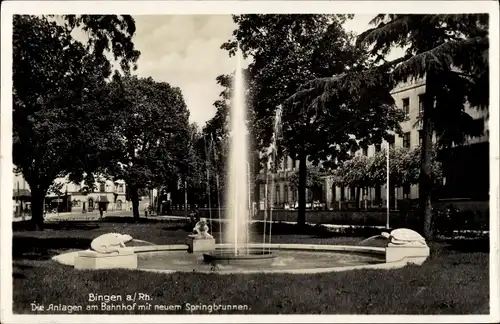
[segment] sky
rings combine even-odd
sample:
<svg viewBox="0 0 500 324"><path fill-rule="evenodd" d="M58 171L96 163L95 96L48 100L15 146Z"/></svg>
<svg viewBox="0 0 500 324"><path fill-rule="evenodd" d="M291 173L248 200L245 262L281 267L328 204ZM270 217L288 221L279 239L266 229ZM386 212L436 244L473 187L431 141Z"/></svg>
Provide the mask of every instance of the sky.
<svg viewBox="0 0 500 324"><path fill-rule="evenodd" d="M229 57L227 51L220 49L221 44L230 39L235 26L230 15L157 15L155 16L134 16L136 24L136 34L133 40L136 47L141 53L136 74L141 77L151 77L156 80L167 82L173 86L181 87L190 115L190 121L197 123L199 127L203 127L206 121L213 117L215 113L215 108L213 104L218 98L222 88L216 84L215 78L221 74L228 74L232 72L237 64ZM344 28L359 33L369 28L369 22L374 15L356 15L354 19L347 22Z"/></svg>

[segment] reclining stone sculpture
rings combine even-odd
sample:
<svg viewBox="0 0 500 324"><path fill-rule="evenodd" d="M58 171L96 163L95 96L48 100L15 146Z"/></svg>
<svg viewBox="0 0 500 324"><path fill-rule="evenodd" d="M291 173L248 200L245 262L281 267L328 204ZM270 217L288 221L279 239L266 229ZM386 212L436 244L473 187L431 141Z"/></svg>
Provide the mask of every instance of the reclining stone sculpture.
<svg viewBox="0 0 500 324"><path fill-rule="evenodd" d="M100 253L108 253L119 252L124 248L126 248L125 243L129 242L133 239L130 235L117 233L108 233L99 236L91 242L91 250Z"/></svg>
<svg viewBox="0 0 500 324"><path fill-rule="evenodd" d="M414 246L414 245L419 246L427 246L425 239L418 233L412 230L405 228L399 228L401 229L396 229L390 232L391 233L383 232L381 235L386 238L389 239L391 244L401 246L409 245Z"/></svg>

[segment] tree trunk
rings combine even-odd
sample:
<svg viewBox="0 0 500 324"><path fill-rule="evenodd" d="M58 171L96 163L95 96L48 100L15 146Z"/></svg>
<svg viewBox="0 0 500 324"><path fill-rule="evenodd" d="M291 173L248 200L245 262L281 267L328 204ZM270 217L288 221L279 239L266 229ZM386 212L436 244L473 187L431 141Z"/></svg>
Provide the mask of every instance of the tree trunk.
<svg viewBox="0 0 500 324"><path fill-rule="evenodd" d="M360 187L356 187L356 193L355 197L356 209L358 212L360 209L360 203L361 189Z"/></svg>
<svg viewBox="0 0 500 324"><path fill-rule="evenodd" d="M161 196L162 192L162 188L160 185L157 189L157 199L155 208L158 216L161 215L161 206L162 198Z"/></svg>
<svg viewBox="0 0 500 324"><path fill-rule="evenodd" d="M336 185L334 184L332 184L331 189L332 189L331 204L331 209L335 209L336 199Z"/></svg>
<svg viewBox="0 0 500 324"><path fill-rule="evenodd" d="M133 218L136 220L138 220L140 216L139 209L139 200L138 189L134 187L132 188L130 188L130 193L131 197L133 214Z"/></svg>
<svg viewBox="0 0 500 324"><path fill-rule="evenodd" d="M32 213L31 220L31 229L43 231L44 227L44 221L45 199L48 189L50 185L43 185L43 181L36 177L32 178L25 176L25 178L31 190L31 209Z"/></svg>
<svg viewBox="0 0 500 324"><path fill-rule="evenodd" d="M423 235L429 241L432 237L432 211L431 188L432 181L431 168L432 140L433 133L432 116L432 111L434 104L434 97L432 94L432 77L428 73L426 83L426 93L424 99L424 105L422 121L422 133L423 131L421 158L421 164L419 184L419 199L421 218L423 221L422 227Z"/></svg>
<svg viewBox="0 0 500 324"><path fill-rule="evenodd" d="M307 169L306 162L307 158L304 150L302 149L299 154L299 173L298 196L298 210L297 223L300 227L305 225L306 207L306 189L307 173Z"/></svg>
<svg viewBox="0 0 500 324"><path fill-rule="evenodd" d="M32 225L35 230L40 230L41 232L44 228L44 205L45 195L46 194L31 190L31 203L32 217L31 219Z"/></svg>
<svg viewBox="0 0 500 324"><path fill-rule="evenodd" d="M259 204L261 199L260 194L260 187L261 183L260 180L255 180L254 183L254 188L255 186L254 192L254 196L253 201L257 203L257 205Z"/></svg>
<svg viewBox="0 0 500 324"><path fill-rule="evenodd" d="M187 186L187 182L185 179L184 184L184 214L186 218L189 217L188 204L188 197Z"/></svg>
<svg viewBox="0 0 500 324"><path fill-rule="evenodd" d="M390 202L389 204L389 208L394 209L396 208L395 199L396 201L395 188L396 188L392 182L391 182L389 186L389 198Z"/></svg>

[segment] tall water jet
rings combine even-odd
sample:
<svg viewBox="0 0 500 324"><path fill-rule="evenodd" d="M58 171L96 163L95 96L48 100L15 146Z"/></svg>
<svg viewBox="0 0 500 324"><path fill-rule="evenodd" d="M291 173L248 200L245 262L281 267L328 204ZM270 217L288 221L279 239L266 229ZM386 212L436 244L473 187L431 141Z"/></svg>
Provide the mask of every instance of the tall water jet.
<svg viewBox="0 0 500 324"><path fill-rule="evenodd" d="M228 186L226 194L226 214L227 224L224 229L224 235L225 243L230 243L234 250L234 255L243 252L242 247L246 245L249 240L248 228L249 220L249 211L250 203L248 200L247 176L248 146L248 141L246 121L245 87L242 66L242 59L240 51L236 53L237 64L233 84L233 93L230 108L230 144L228 162L227 182Z"/></svg>

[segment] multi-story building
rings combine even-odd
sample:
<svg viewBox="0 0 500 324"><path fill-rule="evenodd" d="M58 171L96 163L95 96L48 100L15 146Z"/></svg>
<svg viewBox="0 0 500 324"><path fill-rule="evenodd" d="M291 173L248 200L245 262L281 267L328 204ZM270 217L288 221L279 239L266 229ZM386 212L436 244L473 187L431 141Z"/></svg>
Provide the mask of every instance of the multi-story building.
<svg viewBox="0 0 500 324"><path fill-rule="evenodd" d="M469 138L464 145L458 146L448 149L443 161L443 172L444 182L442 187L439 191L439 198L466 198L474 200L487 200L489 191L489 164L488 111L476 109L472 107L466 107L466 112L473 118L475 123L484 130L482 136ZM422 138L420 117L423 110L423 100L425 92L425 80L417 80L416 81L399 84L391 93L395 101L396 106L404 112L406 119L401 124L403 136L395 136L390 146L398 147L415 148L421 145ZM286 204L293 206L297 201L297 189L292 190L289 181L289 176L298 170L298 162L288 158L282 162L277 173L269 176L274 179L273 188L268 188L268 198L272 196L273 205L278 208L282 207ZM312 200L318 200L325 206L329 208L337 208L339 201L355 201L356 188L341 188L333 186L331 176L326 176L321 191L306 195ZM391 200L418 199L418 184L401 188L393 188ZM361 194L371 203L380 204L386 200L386 191L385 185L377 188L371 188ZM385 141L379 145L374 145L354 153L371 156L377 151L388 145ZM259 190L260 207L262 207L265 194L265 184L261 182ZM260 181L265 182L265 172L261 170Z"/></svg>
<svg viewBox="0 0 500 324"><path fill-rule="evenodd" d="M95 189L91 192L84 193L85 183L77 184L70 182L65 178L57 178L54 183L60 184L60 189L56 192L49 192L45 199L45 207L49 210L57 210L60 212L78 212L98 210L102 209L106 211L125 210L130 208L129 203L126 199L126 191L125 182L121 180L112 181L107 179L101 178L96 180ZM13 199L15 200L14 211L17 212L21 209L26 212L30 212L30 190L28 184L20 174L14 174L14 190Z"/></svg>

